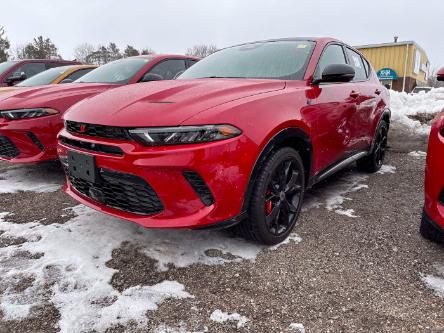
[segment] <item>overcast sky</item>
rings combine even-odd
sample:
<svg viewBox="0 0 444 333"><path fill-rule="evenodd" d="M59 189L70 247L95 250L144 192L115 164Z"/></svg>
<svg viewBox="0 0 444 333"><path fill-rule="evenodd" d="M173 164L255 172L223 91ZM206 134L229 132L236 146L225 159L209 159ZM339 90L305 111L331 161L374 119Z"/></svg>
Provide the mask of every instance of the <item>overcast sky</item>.
<svg viewBox="0 0 444 333"><path fill-rule="evenodd" d="M159 0L155 1L127 0L0 0L0 26L4 25L8 37L13 45L26 43L39 35L51 38L64 58L71 59L75 47L84 41L95 45L115 42L121 49L127 44L140 48L152 48L158 53L182 53L191 45L201 43L213 43L221 47L248 41L272 38L306 36L333 36L353 45L386 42L391 42L395 34L402 40L414 40L426 50L434 68L444 66L444 27L443 22L444 0L278 0Z"/></svg>

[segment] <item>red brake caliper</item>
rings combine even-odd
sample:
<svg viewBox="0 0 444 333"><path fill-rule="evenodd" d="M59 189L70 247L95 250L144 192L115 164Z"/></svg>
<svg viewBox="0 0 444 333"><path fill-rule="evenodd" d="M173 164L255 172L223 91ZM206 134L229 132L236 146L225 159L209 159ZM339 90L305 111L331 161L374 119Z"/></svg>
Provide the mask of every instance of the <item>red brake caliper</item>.
<svg viewBox="0 0 444 333"><path fill-rule="evenodd" d="M266 215L267 215L271 214L273 206L272 208L272 201L270 200L266 200L265 203L265 211ZM271 191L269 190L267 190L266 195L267 198L271 193Z"/></svg>

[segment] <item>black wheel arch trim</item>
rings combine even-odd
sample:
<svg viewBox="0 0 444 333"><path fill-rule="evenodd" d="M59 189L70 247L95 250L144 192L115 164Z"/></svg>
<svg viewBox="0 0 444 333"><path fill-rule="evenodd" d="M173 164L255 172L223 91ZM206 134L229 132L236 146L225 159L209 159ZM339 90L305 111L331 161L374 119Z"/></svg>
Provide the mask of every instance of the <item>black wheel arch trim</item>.
<svg viewBox="0 0 444 333"><path fill-rule="evenodd" d="M388 123L387 121L388 128L389 130L390 125L391 115L391 111L389 108L385 108L380 117L378 121L378 123L375 129L375 130L371 146L369 152L372 152L374 148L376 141L377 132L382 121L385 121L388 117Z"/></svg>
<svg viewBox="0 0 444 333"><path fill-rule="evenodd" d="M303 153L308 154L308 159L303 159L305 169L310 171L305 174L306 184L309 184L309 179L311 176L311 172L313 156L313 149L310 137L303 129L296 127L290 127L282 130L273 136L264 147L256 160L252 171L250 175L248 186L244 194L242 208L241 212L248 212L248 209L252 192L260 170L268 155L274 150L281 147L280 145L288 140L295 139L304 142L305 147L301 147L307 150ZM291 147L298 151L297 147Z"/></svg>

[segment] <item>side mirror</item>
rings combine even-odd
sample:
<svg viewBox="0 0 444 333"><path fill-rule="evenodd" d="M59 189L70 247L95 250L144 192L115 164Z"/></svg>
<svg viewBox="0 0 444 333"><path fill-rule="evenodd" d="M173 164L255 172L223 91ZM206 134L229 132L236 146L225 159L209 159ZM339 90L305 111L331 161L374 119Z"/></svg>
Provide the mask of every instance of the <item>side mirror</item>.
<svg viewBox="0 0 444 333"><path fill-rule="evenodd" d="M163 77L157 74L151 73L147 73L142 77L141 82L144 82L159 81L163 80Z"/></svg>
<svg viewBox="0 0 444 333"><path fill-rule="evenodd" d="M23 72L19 73L15 73L11 76L8 78L7 78L5 82L10 86L12 86L18 83L19 82L23 81L27 79L27 75Z"/></svg>
<svg viewBox="0 0 444 333"><path fill-rule="evenodd" d="M345 64L333 64L326 66L322 73L322 79L313 80L315 84L320 83L324 83L322 82L329 83L350 82L355 76L355 71L353 67L349 65Z"/></svg>
<svg viewBox="0 0 444 333"><path fill-rule="evenodd" d="M61 81L60 84L63 84L75 82L71 79L65 79Z"/></svg>
<svg viewBox="0 0 444 333"><path fill-rule="evenodd" d="M442 68L438 71L437 76L437 80L440 81L444 81L444 68Z"/></svg>

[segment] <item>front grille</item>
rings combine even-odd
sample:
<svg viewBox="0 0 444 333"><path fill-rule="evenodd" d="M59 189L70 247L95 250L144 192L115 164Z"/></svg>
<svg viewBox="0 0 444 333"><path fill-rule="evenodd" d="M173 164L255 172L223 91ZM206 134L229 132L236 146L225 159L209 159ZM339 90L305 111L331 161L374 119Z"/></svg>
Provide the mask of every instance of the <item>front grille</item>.
<svg viewBox="0 0 444 333"><path fill-rule="evenodd" d="M184 171L183 174L185 178L189 183L194 190L198 195L203 203L207 206L209 206L213 204L215 200L212 193L202 178L198 173L191 171Z"/></svg>
<svg viewBox="0 0 444 333"><path fill-rule="evenodd" d="M99 144L95 144L87 142L76 140L70 139L63 136L60 136L60 141L65 144L69 146L78 148L91 151L109 154L119 155L121 156L123 155L123 151L118 147L106 145Z"/></svg>
<svg viewBox="0 0 444 333"><path fill-rule="evenodd" d="M119 127L100 125L82 123L70 121L66 121L66 125L65 126L67 131L73 134L77 134L103 138L109 139L122 140L131 140L130 136L125 128Z"/></svg>
<svg viewBox="0 0 444 333"><path fill-rule="evenodd" d="M4 136L0 136L0 157L12 158L17 157L20 153L19 151L12 141L8 138Z"/></svg>
<svg viewBox="0 0 444 333"><path fill-rule="evenodd" d="M28 132L28 136L38 148L42 151L46 150L45 149L43 145L40 141L35 135L34 133L30 132Z"/></svg>
<svg viewBox="0 0 444 333"><path fill-rule="evenodd" d="M136 176L112 171L101 168L99 172L100 178L97 183L92 183L82 179L73 176L69 174L70 181L75 190L95 201L110 207L135 214L142 215L151 215L161 212L164 208L159 198L154 190L142 179Z"/></svg>

